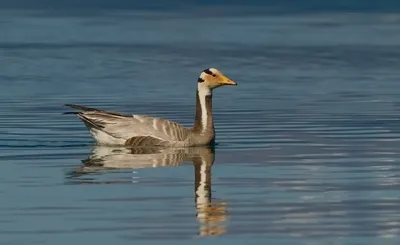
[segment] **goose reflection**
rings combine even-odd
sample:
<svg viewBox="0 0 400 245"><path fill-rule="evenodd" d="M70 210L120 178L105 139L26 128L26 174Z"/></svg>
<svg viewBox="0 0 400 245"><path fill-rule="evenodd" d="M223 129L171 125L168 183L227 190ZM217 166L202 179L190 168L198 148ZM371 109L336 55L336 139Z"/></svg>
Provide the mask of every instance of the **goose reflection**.
<svg viewBox="0 0 400 245"><path fill-rule="evenodd" d="M215 157L214 148L203 147L183 148L113 148L102 146L97 146L93 148L92 153L88 158L82 161L83 165L69 173L69 178L82 183L89 183L79 177L90 174L100 174L109 171L119 169L132 169L149 168L178 166L189 161L193 163L194 169L194 185L196 213L196 217L200 225L199 230L199 236L205 236L220 235L225 233L226 229L224 223L227 219L226 203L218 201L212 200L211 193L211 170Z"/></svg>

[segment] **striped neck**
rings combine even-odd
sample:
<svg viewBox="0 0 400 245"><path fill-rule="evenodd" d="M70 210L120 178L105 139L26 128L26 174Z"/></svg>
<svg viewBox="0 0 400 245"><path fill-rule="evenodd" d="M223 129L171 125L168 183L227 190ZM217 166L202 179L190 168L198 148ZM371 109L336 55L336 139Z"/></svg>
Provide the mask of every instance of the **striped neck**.
<svg viewBox="0 0 400 245"><path fill-rule="evenodd" d="M194 125L194 131L203 134L207 132L214 131L214 128L212 116L212 93L210 89L206 86L199 82L198 87L196 94L196 113Z"/></svg>

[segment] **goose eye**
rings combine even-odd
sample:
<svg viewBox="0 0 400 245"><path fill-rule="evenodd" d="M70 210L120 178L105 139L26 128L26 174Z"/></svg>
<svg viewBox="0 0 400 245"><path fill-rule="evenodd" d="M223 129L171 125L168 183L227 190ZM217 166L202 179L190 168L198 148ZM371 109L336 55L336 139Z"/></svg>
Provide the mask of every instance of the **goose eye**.
<svg viewBox="0 0 400 245"><path fill-rule="evenodd" d="M213 77L216 77L216 74L212 74Z"/></svg>

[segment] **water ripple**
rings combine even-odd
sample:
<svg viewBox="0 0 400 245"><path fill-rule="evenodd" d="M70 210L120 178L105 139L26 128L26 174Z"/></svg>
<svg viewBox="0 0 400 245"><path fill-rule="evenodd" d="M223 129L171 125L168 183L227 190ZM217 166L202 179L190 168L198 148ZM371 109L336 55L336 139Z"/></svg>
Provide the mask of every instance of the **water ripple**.
<svg viewBox="0 0 400 245"><path fill-rule="evenodd" d="M160 16L91 17L73 16L49 16L41 18L29 15L18 18L7 15L11 20L0 23L8 35L0 38L0 54L6 62L1 62L0 117L0 244L68 244L72 242L104 244L141 242L175 244L180 242L249 244L398 244L400 232L399 201L400 191L400 127L398 113L400 103L399 74L399 29L394 16L373 15L237 17L201 18L196 17L172 18L153 24ZM215 92L213 106L217 145L214 149L136 150L96 147L83 124L74 115L63 115L68 109L62 104L77 103L108 110L165 117L191 127L194 117L194 95L199 70L216 65L240 84L234 88L222 88Z"/></svg>

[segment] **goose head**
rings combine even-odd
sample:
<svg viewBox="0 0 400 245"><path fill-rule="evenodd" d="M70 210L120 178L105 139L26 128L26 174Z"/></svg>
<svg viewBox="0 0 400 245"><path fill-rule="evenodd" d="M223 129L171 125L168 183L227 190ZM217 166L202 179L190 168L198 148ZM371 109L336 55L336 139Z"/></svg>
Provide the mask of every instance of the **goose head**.
<svg viewBox="0 0 400 245"><path fill-rule="evenodd" d="M209 68L202 71L198 80L199 85L204 86L210 89L211 90L221 86L230 85L237 85L237 83L227 77L221 72L218 69L214 68Z"/></svg>

